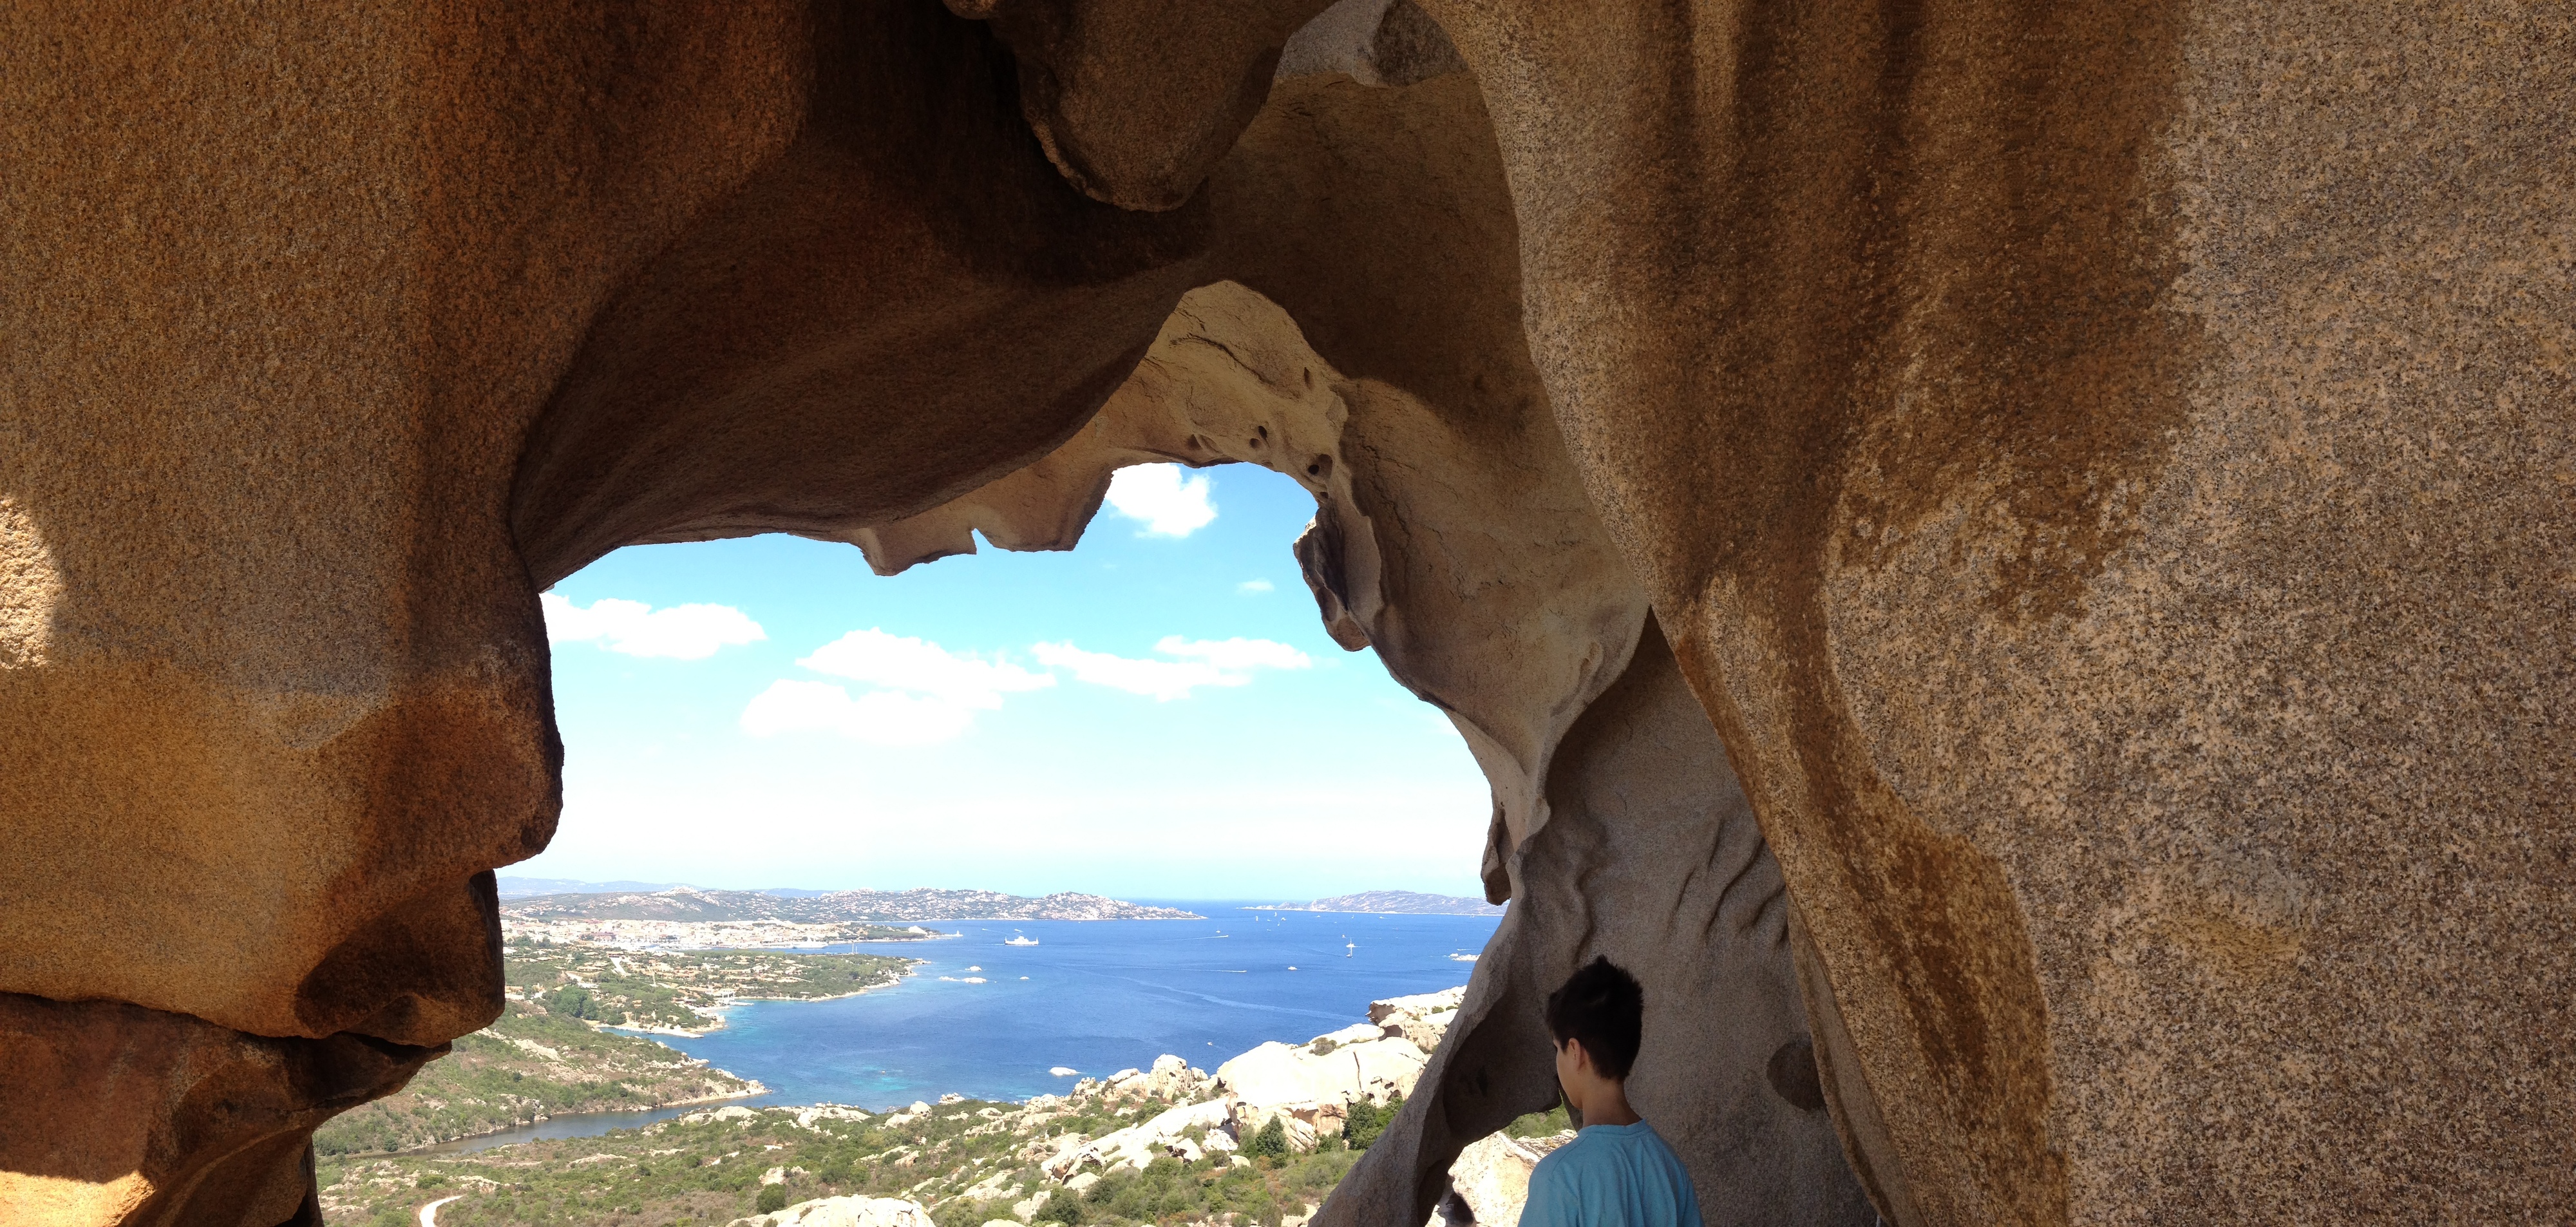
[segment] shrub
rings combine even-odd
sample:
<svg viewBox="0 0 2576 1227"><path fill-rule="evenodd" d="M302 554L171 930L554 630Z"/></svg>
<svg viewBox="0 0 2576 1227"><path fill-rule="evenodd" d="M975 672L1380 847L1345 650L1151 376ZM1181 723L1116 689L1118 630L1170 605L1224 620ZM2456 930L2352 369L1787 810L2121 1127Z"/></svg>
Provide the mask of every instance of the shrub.
<svg viewBox="0 0 2576 1227"><path fill-rule="evenodd" d="M764 1214L773 1213L784 1209L787 1205L787 1193L783 1185L768 1185L763 1187L756 1199L754 1207L755 1213Z"/></svg>
<svg viewBox="0 0 2576 1227"><path fill-rule="evenodd" d="M1086 1221L1081 1198L1068 1190L1058 1190L1033 1216L1033 1221L1061 1223L1069 1227L1079 1227Z"/></svg>
<svg viewBox="0 0 2576 1227"><path fill-rule="evenodd" d="M570 1017L588 1020L597 1020L600 1016L598 1008L589 991L576 985L567 987L548 994L547 1003L550 1013L560 1013Z"/></svg>
<svg viewBox="0 0 2576 1227"><path fill-rule="evenodd" d="M1274 1115L1269 1121L1244 1142L1241 1148L1243 1153L1255 1159L1283 1159L1289 1152L1288 1136L1281 1116Z"/></svg>
<svg viewBox="0 0 2576 1227"><path fill-rule="evenodd" d="M1328 1055L1337 1049L1339 1043L1328 1037L1316 1039L1310 1048L1313 1054L1319 1056Z"/></svg>
<svg viewBox="0 0 2576 1227"><path fill-rule="evenodd" d="M1516 1119L1504 1131L1512 1137L1540 1137L1549 1136L1573 1127L1566 1106L1561 1103L1547 1112L1526 1115Z"/></svg>
<svg viewBox="0 0 2576 1227"><path fill-rule="evenodd" d="M1344 1133L1348 1145L1355 1150L1365 1150L1378 1138L1395 1116L1403 1101L1399 1094L1384 1105L1377 1105L1363 1100L1349 1104Z"/></svg>

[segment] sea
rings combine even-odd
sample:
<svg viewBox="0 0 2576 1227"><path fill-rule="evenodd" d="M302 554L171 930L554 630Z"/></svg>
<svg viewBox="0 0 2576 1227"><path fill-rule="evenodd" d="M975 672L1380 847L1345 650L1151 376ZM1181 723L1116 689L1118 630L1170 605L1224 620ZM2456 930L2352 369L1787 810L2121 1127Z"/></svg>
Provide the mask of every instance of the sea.
<svg viewBox="0 0 2576 1227"><path fill-rule="evenodd" d="M923 926L960 935L936 940L835 945L825 950L895 954L929 960L898 986L827 1001L750 1001L728 1009L724 1028L699 1038L653 1036L656 1040L771 1088L769 1096L732 1102L756 1105L850 1104L879 1111L952 1093L978 1099L1017 1100L1070 1090L1077 1079L1145 1067L1167 1052L1207 1070L1266 1041L1298 1042L1365 1020L1369 1001L1463 986L1500 917L1353 914L1252 910L1240 902L1151 901L1201 914L1205 920L935 922ZM440 1148L478 1149L536 1137L586 1136L697 1109L681 1108L557 1119Z"/></svg>

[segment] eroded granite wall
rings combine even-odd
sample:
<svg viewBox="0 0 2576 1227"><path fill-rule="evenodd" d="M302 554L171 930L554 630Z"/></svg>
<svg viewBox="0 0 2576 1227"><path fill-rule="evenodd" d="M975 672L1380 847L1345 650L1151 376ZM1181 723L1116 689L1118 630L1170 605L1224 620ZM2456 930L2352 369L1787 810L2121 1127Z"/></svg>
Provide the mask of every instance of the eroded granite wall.
<svg viewBox="0 0 2576 1227"><path fill-rule="evenodd" d="M1591 491L1723 737L1778 857L1886 1131L1858 1139L1867 1175L1907 1223L2270 1221L2333 1213L2400 1220L2549 1218L2576 1190L2567 1150L2576 923L2576 823L2569 820L2571 348L2576 342L2576 11L2549 5L1478 4L1430 0L1490 104L1520 220L1531 350Z"/></svg>
<svg viewBox="0 0 2576 1227"><path fill-rule="evenodd" d="M1577 595L1651 608L1730 762L1783 874L1786 946L1746 929L1747 975L1795 966L1835 1123L1878 1207L1903 1224L2367 1217L2544 1218L2565 1202L2576 845L2568 812L2570 348L2576 346L2576 17L2562 6L1410 4L1289 4L884 3L712 10L13 6L0 28L0 827L0 982L17 1050L0 1089L60 1127L0 1133L0 1209L75 1223L309 1220L302 1134L499 1008L489 871L543 845L558 786L536 589L620 544L775 530L852 540L1041 463L1127 380L1186 290L1233 280L1282 309L1346 385L1422 416L1383 458L1499 456L1551 415L1622 578ZM1517 1016L1558 959L1731 904L1548 893L1698 832L1723 860L1744 838L1719 786L1616 808L1553 763L1636 657L1581 618L1497 623L1543 648L1601 642L1599 660L1533 685L1478 657L1415 684L1464 713L1515 688L1545 704L1465 723L1498 795L1487 886L1520 894L1514 956L1478 970L1480 1016L1439 1058L1493 1102L1423 1099L1329 1214L1395 1222L1447 1145L1541 1093ZM1375 594L1353 578L1354 541L1437 560L1359 481L1306 552L1338 631L1421 645L1490 595L1381 568ZM1395 85L1266 89L1279 59ZM1756 1010L1712 1070L1789 1032ZM216 1126L202 1104L266 1105ZM111 1067L145 1089L82 1089Z"/></svg>

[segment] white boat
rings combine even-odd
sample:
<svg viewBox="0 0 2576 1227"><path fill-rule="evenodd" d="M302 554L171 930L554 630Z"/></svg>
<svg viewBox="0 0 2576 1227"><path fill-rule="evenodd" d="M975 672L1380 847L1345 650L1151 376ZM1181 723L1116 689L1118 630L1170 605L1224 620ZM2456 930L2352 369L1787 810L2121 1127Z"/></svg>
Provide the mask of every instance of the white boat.
<svg viewBox="0 0 2576 1227"><path fill-rule="evenodd" d="M1035 946L1041 943L1037 940L1022 935L1006 940L1003 944L1009 946Z"/></svg>

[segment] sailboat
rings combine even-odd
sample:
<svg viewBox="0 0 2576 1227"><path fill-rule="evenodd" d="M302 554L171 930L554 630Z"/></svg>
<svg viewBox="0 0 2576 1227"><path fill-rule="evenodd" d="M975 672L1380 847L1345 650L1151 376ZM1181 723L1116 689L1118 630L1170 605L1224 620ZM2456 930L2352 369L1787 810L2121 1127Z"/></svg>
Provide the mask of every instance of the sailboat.
<svg viewBox="0 0 2576 1227"><path fill-rule="evenodd" d="M1346 942L1346 958L1351 958L1355 957L1355 942Z"/></svg>

